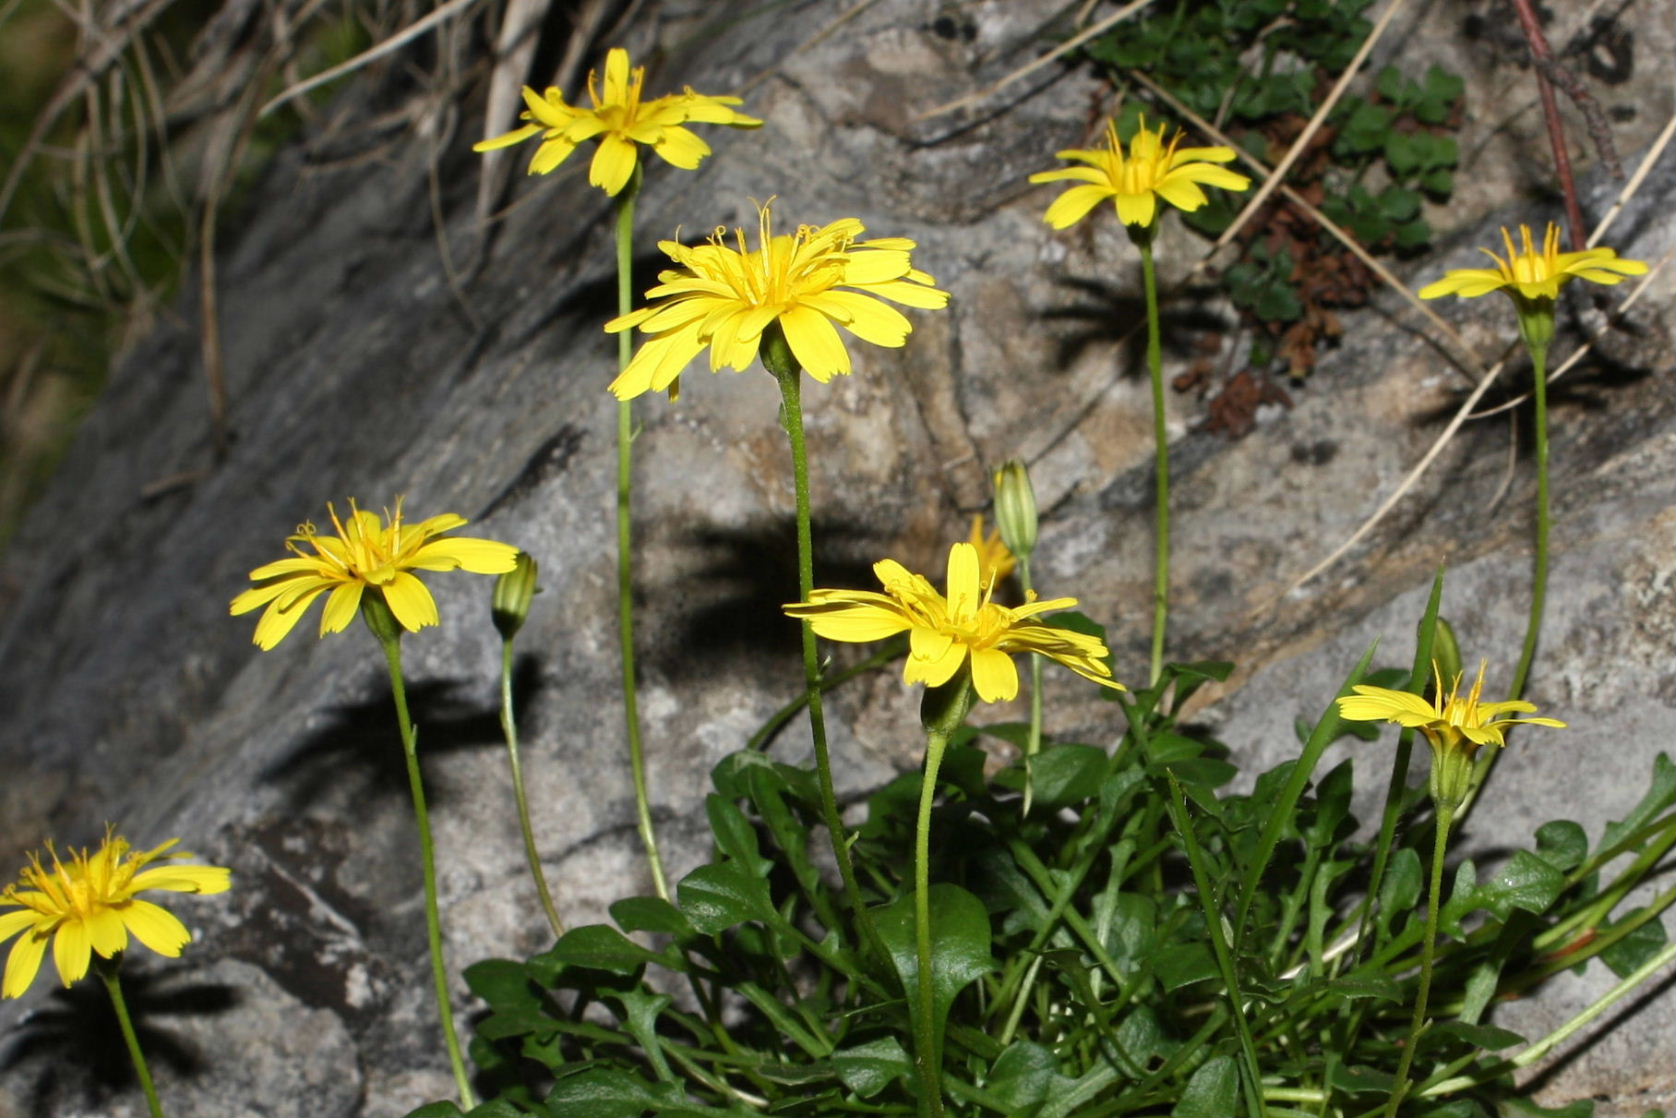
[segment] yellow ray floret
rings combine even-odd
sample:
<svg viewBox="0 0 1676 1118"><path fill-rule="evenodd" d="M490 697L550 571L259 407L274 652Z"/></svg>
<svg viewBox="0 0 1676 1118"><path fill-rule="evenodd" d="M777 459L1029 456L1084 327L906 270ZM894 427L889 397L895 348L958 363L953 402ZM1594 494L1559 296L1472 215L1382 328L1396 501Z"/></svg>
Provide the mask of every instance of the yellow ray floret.
<svg viewBox="0 0 1676 1118"><path fill-rule="evenodd" d="M1250 186L1250 178L1218 165L1237 158L1233 149L1223 146L1180 148L1181 131L1165 143L1166 124L1154 132L1147 129L1143 119L1126 152L1113 121L1107 120L1107 146L1095 149L1071 149L1057 152L1057 158L1088 164L1037 173L1029 177L1032 183L1071 181L1080 183L1061 194L1047 209L1044 219L1056 229L1065 229L1086 217L1100 203L1111 199L1120 221L1129 226L1150 227L1157 219L1159 199L1185 212L1193 212L1209 202L1203 186L1243 191Z"/></svg>
<svg viewBox="0 0 1676 1118"><path fill-rule="evenodd" d="M1526 299L1555 299L1562 284L1575 277L1603 285L1618 285L1626 276L1646 274L1648 267L1644 262L1619 258L1612 248L1597 248L1578 252L1560 253L1561 232L1558 225L1549 222L1540 250L1535 245L1529 225L1519 225L1522 247L1517 249L1511 232L1505 227L1501 230L1507 255L1504 259L1488 249L1480 249L1495 262L1496 268L1450 270L1444 277L1419 290L1419 297L1428 299L1454 294L1471 298L1504 289Z"/></svg>
<svg viewBox="0 0 1676 1118"><path fill-rule="evenodd" d="M1562 728L1567 724L1553 718L1510 718L1508 714L1533 712L1538 708L1526 701L1481 702L1486 664L1481 663L1480 672L1468 695L1459 695L1461 676L1457 675L1445 693L1440 669L1434 661L1435 703L1412 693L1365 685L1354 685L1352 695L1338 698L1341 718L1358 721L1386 721L1422 730L1436 751L1457 750L1470 754L1483 745L1505 746L1504 728L1520 723Z"/></svg>
<svg viewBox="0 0 1676 1118"><path fill-rule="evenodd" d="M969 662L974 690L984 702L1010 701L1018 694L1019 678L1011 653L1038 652L1103 686L1124 691L1111 677L1108 648L1096 637L1031 621L1037 614L1076 606L1076 598L1032 599L1022 606L1010 609L991 600L995 576L981 581L979 552L971 543L961 542L951 547L946 572L946 594L940 594L926 579L888 558L873 566L885 593L816 588L808 601L783 606L790 616L809 619L816 635L844 642L870 642L906 632L911 640L904 681L935 687L947 683Z"/></svg>
<svg viewBox="0 0 1676 1118"><path fill-rule="evenodd" d="M528 86L522 90L526 108L521 118L532 123L476 144L473 150L483 152L511 146L538 135L543 138L528 168L531 174L547 174L565 161L580 143L596 138L600 141L590 167L590 183L613 196L620 194L633 176L640 146L646 146L670 164L683 169L694 170L711 151L709 145L684 125L698 123L754 128L763 123L730 107L742 103L738 97L701 95L691 90L650 100L642 100L645 67L631 68L628 52L618 47L608 52L603 84L595 71L589 73L588 92L592 108L569 105L558 89L550 87L541 95Z"/></svg>
<svg viewBox="0 0 1676 1118"><path fill-rule="evenodd" d="M894 348L903 346L913 327L907 317L883 300L923 309L945 308L950 295L936 288L934 278L912 266L913 241L903 238L858 239L866 229L858 219L843 219L819 228L802 225L794 235L772 233L770 202L760 207L758 247L749 249L743 229L736 229L733 246L719 229L707 243L694 246L664 240L659 246L680 268L661 272L658 285L647 292L651 305L611 320L604 329L613 334L636 327L646 339L627 368L608 387L620 399L629 399L652 390L676 392L679 374L707 348L713 373L727 366L742 372L756 361L765 329L777 322L797 362L819 382L852 372L851 358L837 326L868 343Z"/></svg>
<svg viewBox="0 0 1676 1118"><path fill-rule="evenodd" d="M518 548L486 539L442 535L468 522L457 514L446 514L405 525L399 498L393 514L386 510L385 517L357 507L351 499L349 516L341 520L331 505L327 505L337 536L323 535L306 522L285 542L293 557L266 564L249 573L255 585L232 600L230 614L239 615L267 606L255 630L254 642L265 651L274 647L292 630L316 598L329 593L320 623L320 635L344 630L356 616L365 590L381 593L396 619L408 632L440 623L436 603L428 588L411 572L461 570L482 574L503 574L515 568Z"/></svg>
<svg viewBox="0 0 1676 1118"><path fill-rule="evenodd" d="M179 840L175 838L149 851L133 852L128 842L110 830L98 851L72 850L66 863L49 842L46 847L50 869L36 853L20 875L20 880L0 892L0 907L18 906L0 915L0 942L19 935L7 959L0 996L21 997L36 977L49 940L61 981L67 986L86 975L93 951L108 959L127 948L130 935L162 956L176 957L192 937L183 924L164 908L135 896L146 889L211 895L230 888L230 870L222 867L177 864L172 860L192 855L170 850Z"/></svg>
<svg viewBox="0 0 1676 1118"><path fill-rule="evenodd" d="M1004 541L998 528L985 531L985 519L982 513L974 514L969 541L978 554L980 581L986 585L1000 582L1013 573L1017 566L1017 559Z"/></svg>

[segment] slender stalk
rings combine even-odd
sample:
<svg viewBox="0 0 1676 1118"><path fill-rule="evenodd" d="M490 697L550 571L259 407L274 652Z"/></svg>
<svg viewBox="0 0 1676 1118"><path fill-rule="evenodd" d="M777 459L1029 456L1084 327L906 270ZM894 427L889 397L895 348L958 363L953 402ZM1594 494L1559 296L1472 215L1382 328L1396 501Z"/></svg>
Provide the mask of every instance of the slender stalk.
<svg viewBox="0 0 1676 1118"><path fill-rule="evenodd" d="M1136 240L1142 257L1148 331L1147 356L1153 407L1155 451L1155 534L1156 538L1153 630L1151 650L1149 682L1155 685L1161 676L1167 625L1170 575L1170 486L1165 397L1161 353L1161 331L1156 274L1150 234Z"/></svg>
<svg viewBox="0 0 1676 1118"><path fill-rule="evenodd" d="M824 718L821 671L811 622L804 618L800 623L808 709L823 813L844 887L864 943L879 958L888 959L868 914L850 853L850 839L837 804ZM787 433L793 461L800 600L809 601L813 591L812 536L807 455L800 397L801 368L775 323L765 330L761 350L762 363L778 382L782 396L782 422Z"/></svg>
<svg viewBox="0 0 1676 1118"><path fill-rule="evenodd" d="M933 1118L941 1118L945 1111L942 1096L939 1055L935 1041L934 993L929 898L929 832L938 771L948 743L948 732L928 730L926 756L915 838L915 908L917 971L917 1000L915 1006L916 1060L921 1086L921 1103Z"/></svg>
<svg viewBox="0 0 1676 1118"><path fill-rule="evenodd" d="M1395 1118L1409 1084L1409 1075L1426 1015L1432 978L1441 901L1448 834L1454 819L1454 808L1447 801L1434 798L1436 809L1436 830L1418 988L1411 1024L1395 1078L1395 1083L1385 1111L1386 1118ZM1434 757L1434 768L1438 762Z"/></svg>
<svg viewBox="0 0 1676 1118"><path fill-rule="evenodd" d="M163 1118L163 1110L148 1065L141 1048L122 991L118 974L120 954L110 959L95 957L96 967L109 993L130 1058L147 1100L149 1112L152 1118Z"/></svg>
<svg viewBox="0 0 1676 1118"><path fill-rule="evenodd" d="M503 643L501 678L501 724L506 743L518 814L527 862L544 912L555 936L562 936L565 931L544 873L535 839L521 767L518 738L513 705L512 682L514 641L506 639Z"/></svg>
<svg viewBox="0 0 1676 1118"><path fill-rule="evenodd" d="M402 668L399 636L386 635L378 637L387 661L400 729L410 788L419 835L424 887L427 934L440 1019L448 1054L463 1108L468 1110L476 1105L455 1027L448 985L439 913L434 846L417 753L417 736L409 715Z"/></svg>
<svg viewBox="0 0 1676 1118"><path fill-rule="evenodd" d="M1518 699L1522 697L1534 656L1543 618L1548 570L1551 517L1549 485L1549 447L1546 392L1546 346L1530 346L1529 350L1533 363L1533 392L1535 441L1537 468L1537 530L1531 606L1521 656L1517 666L1511 690L1511 698Z"/></svg>
<svg viewBox="0 0 1676 1118"><path fill-rule="evenodd" d="M619 633L621 657L621 685L635 794L638 832L644 845L657 896L667 901L670 894L655 833L650 806L637 688L637 665L634 636L632 538L632 445L635 437L632 402L626 399L618 402L616 523L618 551L617 557ZM635 205L641 175L638 166L633 178L618 199L615 225L619 315L631 313L633 296L632 271L632 245ZM618 334L619 372L626 369L632 358L632 331L626 330Z"/></svg>
<svg viewBox="0 0 1676 1118"><path fill-rule="evenodd" d="M1040 752L1042 737L1043 711L1042 681L1043 677L1043 656L1033 652L1030 656L1031 682L1030 717L1025 753L1026 763L1026 777L1022 803L1022 813L1028 816L1033 802L1033 770L1035 757ZM1028 555L1020 555L1017 564L1020 581L1028 599L1034 587Z"/></svg>

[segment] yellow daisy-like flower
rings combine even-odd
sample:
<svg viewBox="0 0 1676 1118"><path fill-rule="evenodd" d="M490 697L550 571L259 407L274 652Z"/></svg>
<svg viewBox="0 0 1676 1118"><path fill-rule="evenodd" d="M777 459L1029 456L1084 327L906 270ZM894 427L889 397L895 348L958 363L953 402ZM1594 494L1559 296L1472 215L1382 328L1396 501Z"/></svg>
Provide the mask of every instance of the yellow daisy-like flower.
<svg viewBox="0 0 1676 1118"><path fill-rule="evenodd" d="M947 561L946 598L923 577L888 559L873 566L885 593L816 588L808 601L784 605L787 615L809 619L816 634L835 641L870 642L909 632L910 650L904 673L905 682L937 687L949 682L970 659L972 683L979 698L987 702L1007 701L1018 695L1019 677L1010 653L1039 652L1104 687L1126 690L1111 678L1108 648L1096 637L1029 621L1036 615L1077 605L1075 597L1031 601L1014 609L992 602L993 580L981 582L978 550L971 543L953 544Z"/></svg>
<svg viewBox="0 0 1676 1118"><path fill-rule="evenodd" d="M858 239L866 228L858 219L843 219L819 228L801 225L795 235L772 234L770 204L759 207L759 247L749 250L743 229L735 229L735 247L728 246L720 229L705 243L694 247L667 240L658 245L681 268L663 271L646 297L659 302L609 321L605 328L610 334L637 327L647 337L629 365L608 388L620 399L630 399L651 390L677 390L679 374L707 347L713 373L726 366L742 372L756 360L765 330L777 323L798 363L821 383L852 370L850 355L835 325L874 345L901 348L913 329L909 319L882 299L926 310L946 307L950 294L935 287L933 277L913 267L911 254L916 242L905 238Z"/></svg>
<svg viewBox="0 0 1676 1118"><path fill-rule="evenodd" d="M974 515L969 542L977 552L979 568L979 580L986 586L1003 580L1016 569L1017 559L1004 541L999 529L990 529L986 535L984 515L980 513Z"/></svg>
<svg viewBox="0 0 1676 1118"><path fill-rule="evenodd" d="M320 635L344 630L356 616L365 590L381 593L397 621L409 632L440 623L435 599L412 570L443 571L459 569L481 574L502 574L515 569L518 548L489 539L442 536L468 522L456 514L442 514L412 525L402 523L402 502L398 499L393 515L386 509L389 521L350 502L350 514L345 522L327 505L337 536L321 535L311 523L304 523L285 543L292 556L251 570L250 579L259 584L235 597L229 611L236 616L267 606L255 630L254 642L265 651L274 647L291 631L316 598L330 591L321 619Z"/></svg>
<svg viewBox="0 0 1676 1118"><path fill-rule="evenodd" d="M8 956L0 996L21 997L36 977L49 940L53 946L55 964L65 987L87 974L92 951L107 959L128 948L129 935L163 956L178 957L192 936L178 918L162 907L135 896L145 890L206 894L220 893L230 889L230 870L223 867L169 864L147 869L148 864L192 856L184 852L169 852L179 840L175 838L151 850L131 853L130 843L108 830L103 845L95 852L72 850L67 865L48 842L49 870L36 853L17 881L0 893L0 906L18 906L17 910L0 914L0 942L22 933Z"/></svg>
<svg viewBox="0 0 1676 1118"><path fill-rule="evenodd" d="M1120 221L1128 226L1151 227L1157 218L1159 198L1186 212L1195 211L1209 202L1202 185L1245 191L1250 185L1250 178L1216 164L1234 161L1237 153L1225 146L1179 148L1183 133L1178 131L1166 144L1164 138L1168 125L1161 125L1156 133L1146 129L1144 118L1126 153L1114 121L1107 120L1107 147L1087 150L1071 149L1056 153L1057 158L1090 164L1031 174L1030 183L1073 181L1080 183L1061 194L1046 211L1045 220L1056 229L1065 229L1086 217L1099 203L1111 198Z"/></svg>
<svg viewBox="0 0 1676 1118"><path fill-rule="evenodd" d="M596 72L590 71L587 88L592 108L568 105L559 89L550 87L540 96L529 86L522 90L527 109L520 117L532 123L474 145L474 151L482 152L512 146L539 134L544 138L529 166L529 174L547 174L566 160L578 144L597 137L600 142L590 167L589 183L614 196L620 193L632 178L638 159L637 145L646 145L671 165L688 170L696 169L712 148L684 125L691 123L719 124L752 129L763 123L730 107L742 103L738 97L701 95L688 88L683 93L642 101L645 67L630 68L629 53L618 47L608 52L602 89Z"/></svg>
<svg viewBox="0 0 1676 1118"><path fill-rule="evenodd" d="M1562 284L1574 277L1605 285L1618 285L1626 276L1645 274L1649 267L1642 261L1618 258L1614 249L1599 248L1567 253L1560 252L1561 230L1557 224L1549 222L1540 251L1536 248L1529 225L1519 225L1523 249L1517 249L1510 231L1505 227L1501 230L1507 255L1506 260L1487 249L1480 249L1496 263L1496 268L1450 270L1444 277L1419 290L1419 297L1428 299L1454 294L1469 298L1504 289L1527 300L1556 298Z"/></svg>
<svg viewBox="0 0 1676 1118"><path fill-rule="evenodd" d="M1486 664L1481 662L1480 672L1468 695L1462 697L1458 691L1462 676L1456 675L1446 695L1440 669L1434 660L1433 664L1437 698L1435 704L1413 693L1365 685L1354 685L1352 695L1338 698L1341 717L1358 721L1386 721L1422 730L1436 750L1463 751L1470 754L1483 745L1505 746L1503 727L1523 723L1562 728L1567 724L1552 718L1508 718L1506 714L1535 712L1536 706L1528 701L1480 702Z"/></svg>

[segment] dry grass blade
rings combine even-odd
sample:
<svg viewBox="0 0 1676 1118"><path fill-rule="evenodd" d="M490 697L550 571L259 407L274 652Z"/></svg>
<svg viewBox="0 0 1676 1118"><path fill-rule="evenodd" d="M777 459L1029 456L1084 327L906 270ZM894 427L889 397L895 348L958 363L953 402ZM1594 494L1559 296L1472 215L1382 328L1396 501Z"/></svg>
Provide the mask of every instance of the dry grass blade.
<svg viewBox="0 0 1676 1118"><path fill-rule="evenodd" d="M1229 243L1282 183L1294 164L1301 156L1366 61L1370 52L1407 0L1391 0L1387 7L1339 78L1298 136L1285 156L1246 203L1244 207L1218 239L1217 249Z"/></svg>
<svg viewBox="0 0 1676 1118"><path fill-rule="evenodd" d="M1153 0L1135 0L1074 36L1048 53L1013 71L987 87L964 97L918 114L913 120L923 121L977 104L1003 89L1070 52L1151 4Z"/></svg>
<svg viewBox="0 0 1676 1118"><path fill-rule="evenodd" d="M494 67L490 76L483 135L487 139L501 132L521 102L520 92L530 69L536 44L536 32L550 7L545 0L508 0L496 40ZM477 220L482 223L488 216L494 195L498 193L510 153L502 149L483 153L476 203ZM599 0L589 0L584 9L599 10Z"/></svg>
<svg viewBox="0 0 1676 1118"><path fill-rule="evenodd" d="M1483 378L1478 386L1462 404L1450 422L1428 451L1373 514L1327 556L1294 581L1280 597L1286 596L1333 566L1376 526L1418 481L1461 425L1468 419L1484 413L1474 413L1473 407L1506 364L1499 361ZM1588 241L1590 245L1596 244L1606 229L1643 184L1656 160L1676 132L1676 116L1667 124L1650 151ZM1590 342L1568 358L1560 368L1569 368L1589 348ZM1636 297L1647 288L1654 273L1650 273L1631 297Z"/></svg>
<svg viewBox="0 0 1676 1118"><path fill-rule="evenodd" d="M347 74L351 73L384 56L393 52L447 20L463 13L480 0L449 0L426 16L365 51L302 82L288 88L262 106L257 114L258 120L296 97Z"/></svg>
<svg viewBox="0 0 1676 1118"><path fill-rule="evenodd" d="M1289 187L1283 185L1278 189L1286 199L1317 223L1414 309L1450 339L1480 376L1484 375L1487 363L1457 330L1395 276L1350 234ZM1164 101L1185 120L1222 145L1230 147L1241 161L1262 176L1275 175L1263 162L1252 156L1217 128L1196 114L1187 106L1143 74L1132 72L1128 76ZM1196 273L1204 269L1223 245L1219 243L1192 269Z"/></svg>

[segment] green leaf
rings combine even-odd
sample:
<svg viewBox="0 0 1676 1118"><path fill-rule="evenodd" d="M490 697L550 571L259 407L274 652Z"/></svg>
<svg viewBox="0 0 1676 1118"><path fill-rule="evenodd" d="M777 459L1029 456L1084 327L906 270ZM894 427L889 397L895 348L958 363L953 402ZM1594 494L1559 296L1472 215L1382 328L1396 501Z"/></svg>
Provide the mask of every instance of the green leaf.
<svg viewBox="0 0 1676 1118"><path fill-rule="evenodd" d="M991 955L991 930L989 917L982 902L968 891L950 883L934 883L929 891L932 949L932 1013L936 1037L932 1043L940 1051L942 1034L953 999L968 985L997 966ZM906 895L876 910L875 926L890 955L911 1005L919 1002L917 946L913 895Z"/></svg>
<svg viewBox="0 0 1676 1118"><path fill-rule="evenodd" d="M893 1036L887 1036L859 1045L833 1052L831 1062L838 1076L845 1086L862 1099L872 1098L898 1079L911 1073L913 1063L899 1040Z"/></svg>
<svg viewBox="0 0 1676 1118"><path fill-rule="evenodd" d="M535 1034L549 1034L556 1028L557 1022L537 1007L520 1007L494 1013L477 1024L476 1032L488 1041Z"/></svg>
<svg viewBox="0 0 1676 1118"><path fill-rule="evenodd" d="M1376 87L1380 95L1393 102L1402 100L1407 83L1400 71L1392 66L1385 66L1379 74L1376 83Z"/></svg>
<svg viewBox="0 0 1676 1118"><path fill-rule="evenodd" d="M1551 906L1565 886L1565 876L1550 864L1529 851L1519 849L1497 874L1477 889L1478 904L1493 912L1499 920L1506 921L1512 909L1517 908L1536 914L1542 914Z"/></svg>
<svg viewBox="0 0 1676 1118"><path fill-rule="evenodd" d="M673 1084L655 1085L620 1068L596 1066L558 1080L544 1101L555 1118L637 1118L649 1110L661 1113L664 1108L678 1108L689 1113L695 1110Z"/></svg>
<svg viewBox="0 0 1676 1118"><path fill-rule="evenodd" d="M994 1061L986 1087L990 1095L1003 1104L1007 1115L1030 1115L1035 1113L1056 1083L1063 1078L1058 1071L1058 1060L1050 1049L1031 1041L1019 1040L1013 1043Z"/></svg>
<svg viewBox="0 0 1676 1118"><path fill-rule="evenodd" d="M1416 192L1395 186L1389 186L1378 195L1378 203L1382 212L1390 221L1399 223L1410 221L1419 213L1421 202L1420 196Z"/></svg>
<svg viewBox="0 0 1676 1118"><path fill-rule="evenodd" d="M1213 952L1208 944L1175 942L1160 947L1153 955L1154 972L1167 993L1198 982L1217 977L1219 971Z"/></svg>
<svg viewBox="0 0 1676 1118"><path fill-rule="evenodd" d="M1032 764L1032 781L1036 803L1049 807L1059 807L1089 799L1098 794L1105 776L1109 759L1105 751L1088 745L1064 744L1045 749L1034 758Z"/></svg>
<svg viewBox="0 0 1676 1118"><path fill-rule="evenodd" d="M567 965L587 968L622 975L634 975L646 963L657 963L667 966L676 965L670 958L653 952L633 942L610 925L596 924L571 929L544 955L549 959Z"/></svg>
<svg viewBox="0 0 1676 1118"><path fill-rule="evenodd" d="M777 926L781 921L771 902L767 882L734 861L698 867L677 885L677 896L681 909L696 931L704 935L713 935L747 921L755 920Z"/></svg>
<svg viewBox="0 0 1676 1118"><path fill-rule="evenodd" d="M1326 1082L1334 1090L1354 1095L1373 1094L1390 1095L1395 1086L1395 1075L1369 1067L1357 1065L1346 1065L1335 1062L1329 1066Z"/></svg>
<svg viewBox="0 0 1676 1118"><path fill-rule="evenodd" d="M1604 830L1601 844L1601 848L1610 848L1667 809L1676 799L1676 767L1667 754L1661 752L1655 757L1652 777L1648 791L1627 818L1620 822L1609 823Z"/></svg>
<svg viewBox="0 0 1676 1118"><path fill-rule="evenodd" d="M1394 918L1412 913L1418 904L1422 888L1423 873L1420 856L1413 848L1403 847L1393 853L1380 891L1377 921L1383 937L1390 934Z"/></svg>
<svg viewBox="0 0 1676 1118"><path fill-rule="evenodd" d="M509 1101L501 1099L488 1099L466 1112L467 1118L525 1118L526 1112Z"/></svg>
<svg viewBox="0 0 1676 1118"><path fill-rule="evenodd" d="M1536 830L1537 852L1549 865L1562 872L1572 870L1582 863L1588 854L1588 841L1583 827L1570 820L1555 820L1543 825Z"/></svg>
<svg viewBox="0 0 1676 1118"><path fill-rule="evenodd" d="M463 1113L455 1102L448 1100L443 1100L424 1104L417 1108L408 1112L406 1118L461 1118Z"/></svg>
<svg viewBox="0 0 1676 1118"><path fill-rule="evenodd" d="M1208 1060L1193 1073L1171 1113L1178 1118L1201 1118L1208 1115L1232 1115L1237 1113L1239 1075L1236 1061L1229 1055L1219 1055Z"/></svg>
<svg viewBox="0 0 1676 1118"><path fill-rule="evenodd" d="M1474 1047L1492 1052L1527 1043L1525 1038L1516 1032L1490 1025L1474 1024L1459 1021L1433 1022L1427 1031L1427 1036L1440 1036L1457 1038Z"/></svg>
<svg viewBox="0 0 1676 1118"><path fill-rule="evenodd" d="M1439 167L1425 173L1419 180L1419 185L1422 190L1440 199L1445 199L1452 194L1454 187L1453 173L1448 169Z"/></svg>
<svg viewBox="0 0 1676 1118"><path fill-rule="evenodd" d="M621 899L611 904L609 911L614 921L626 932L640 931L671 935L681 940L696 935L695 929L675 906L660 897L641 896Z"/></svg>
<svg viewBox="0 0 1676 1118"><path fill-rule="evenodd" d="M717 847L723 854L759 877L766 876L772 867L772 863L761 856L756 831L732 800L712 793L706 799L706 812Z"/></svg>
<svg viewBox="0 0 1676 1118"><path fill-rule="evenodd" d="M1653 919L1635 929L1622 939L1603 950L1599 956L1605 965L1621 978L1626 977L1645 964L1662 949L1667 941L1666 931L1659 919ZM1644 910L1638 908L1625 915L1626 922Z"/></svg>
<svg viewBox="0 0 1676 1118"><path fill-rule="evenodd" d="M465 967L464 976L471 992L486 1002L495 1010L503 1010L535 1006L539 1004L539 996L532 987L529 973L524 963L511 960L490 958Z"/></svg>

